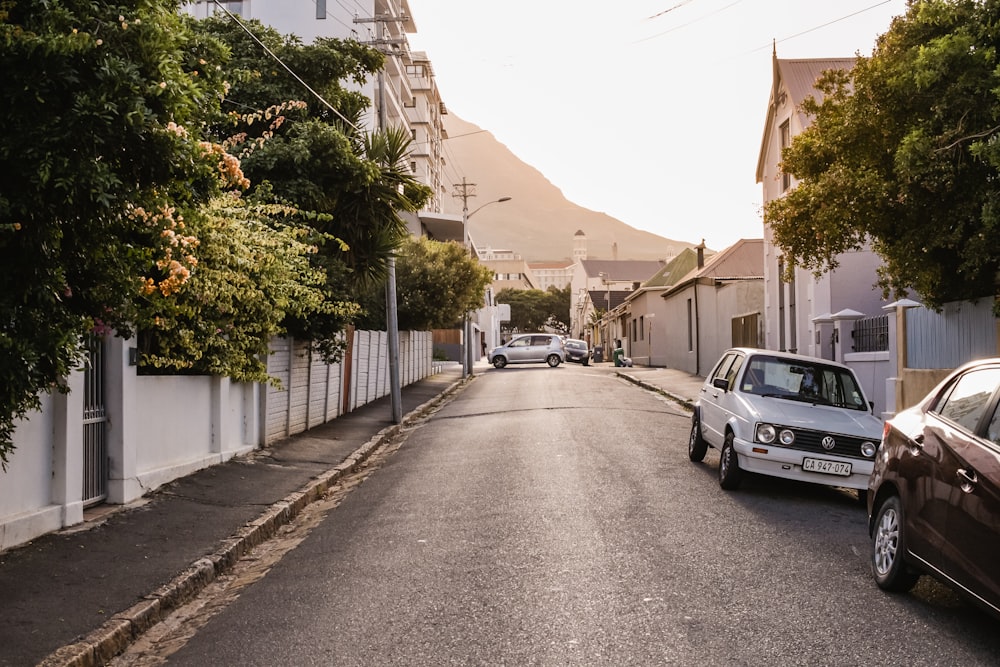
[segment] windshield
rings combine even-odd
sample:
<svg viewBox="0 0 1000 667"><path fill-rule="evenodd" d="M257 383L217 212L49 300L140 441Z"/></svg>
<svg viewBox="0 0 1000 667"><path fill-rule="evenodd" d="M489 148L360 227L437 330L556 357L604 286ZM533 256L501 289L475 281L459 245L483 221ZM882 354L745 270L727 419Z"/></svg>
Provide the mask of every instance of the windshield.
<svg viewBox="0 0 1000 667"><path fill-rule="evenodd" d="M745 367L740 386L742 392L866 411L868 407L865 402L863 394L853 375L849 370L816 362L767 356L753 356Z"/></svg>

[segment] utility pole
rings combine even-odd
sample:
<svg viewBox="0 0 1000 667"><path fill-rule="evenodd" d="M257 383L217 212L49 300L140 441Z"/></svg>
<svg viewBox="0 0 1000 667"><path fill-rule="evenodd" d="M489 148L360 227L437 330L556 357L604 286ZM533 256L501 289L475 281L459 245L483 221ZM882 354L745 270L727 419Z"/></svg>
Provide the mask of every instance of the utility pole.
<svg viewBox="0 0 1000 667"><path fill-rule="evenodd" d="M395 261L395 257L392 253L387 260L386 308L391 418L392 423L397 424L402 422L401 392L399 366L399 340ZM394 17L386 15L378 15L370 19L355 18L353 23L375 23L377 27L375 45L384 55L390 56L394 53L386 48L390 45L398 45L402 40L386 40L384 36L384 24L390 21L397 22L406 20L406 17ZM387 123L385 101L385 70L384 66L378 71L378 128L380 132L385 130Z"/></svg>
<svg viewBox="0 0 1000 667"><path fill-rule="evenodd" d="M476 184L467 182L464 176L462 183L454 185L455 191L452 196L463 199L463 246L471 256L471 245L468 227L468 198L476 196L474 191ZM463 379L473 374L472 347L471 337L472 333L471 313L467 312L464 314L463 327L462 372Z"/></svg>

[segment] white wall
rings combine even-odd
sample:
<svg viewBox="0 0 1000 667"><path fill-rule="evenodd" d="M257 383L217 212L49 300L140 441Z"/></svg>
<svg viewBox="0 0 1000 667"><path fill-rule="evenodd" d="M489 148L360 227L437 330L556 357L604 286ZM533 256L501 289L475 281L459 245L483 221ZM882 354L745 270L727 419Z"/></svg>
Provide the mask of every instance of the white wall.
<svg viewBox="0 0 1000 667"><path fill-rule="evenodd" d="M296 370L289 384L302 387L301 402L290 402L287 391L205 376L140 376L128 362L130 341L115 338L109 342L106 363L108 430L108 503L128 503L163 484L285 436L306 430L305 416L312 427L340 414L342 374L314 359L312 365L295 361L307 354L307 346L301 343L295 355L283 354ZM16 447L6 473L0 471L0 550L25 543L38 536L83 521L83 429L82 370L69 378L70 395L42 396L43 408L18 425L14 438ZM388 394L388 366L384 332L358 332L353 361L359 371L350 390L354 408ZM434 373L432 333L428 332L400 332L400 382L404 386ZM286 411L281 417L282 433L264 431L271 409ZM299 410L304 418L288 432L289 415ZM283 339L277 339L272 346L281 348Z"/></svg>

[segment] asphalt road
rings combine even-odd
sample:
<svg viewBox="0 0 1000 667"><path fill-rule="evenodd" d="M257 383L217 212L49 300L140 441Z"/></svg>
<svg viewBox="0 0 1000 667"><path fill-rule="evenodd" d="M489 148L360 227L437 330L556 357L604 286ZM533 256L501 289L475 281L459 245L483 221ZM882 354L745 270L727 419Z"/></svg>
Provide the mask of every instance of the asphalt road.
<svg viewBox="0 0 1000 667"><path fill-rule="evenodd" d="M138 646L116 664L269 665L995 665L1000 654L1000 624L926 577L909 596L886 595L874 586L868 570L865 512L851 491L750 477L737 493L721 491L714 477L718 454L712 449L702 465L687 461L688 412L662 398L599 370L572 365L552 369L541 365L486 371L382 458L381 467L305 517L302 526L263 550L227 591L220 590L165 627L175 632Z"/></svg>

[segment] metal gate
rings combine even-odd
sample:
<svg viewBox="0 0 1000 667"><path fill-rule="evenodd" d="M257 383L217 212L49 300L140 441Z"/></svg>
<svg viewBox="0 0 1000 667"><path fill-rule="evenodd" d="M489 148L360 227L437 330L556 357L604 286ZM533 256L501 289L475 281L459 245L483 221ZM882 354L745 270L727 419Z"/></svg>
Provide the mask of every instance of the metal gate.
<svg viewBox="0 0 1000 667"><path fill-rule="evenodd" d="M83 502L85 507L101 503L107 498L108 462L106 436L107 418L104 391L104 345L102 337L94 335L87 338L88 358L85 370L83 416Z"/></svg>

